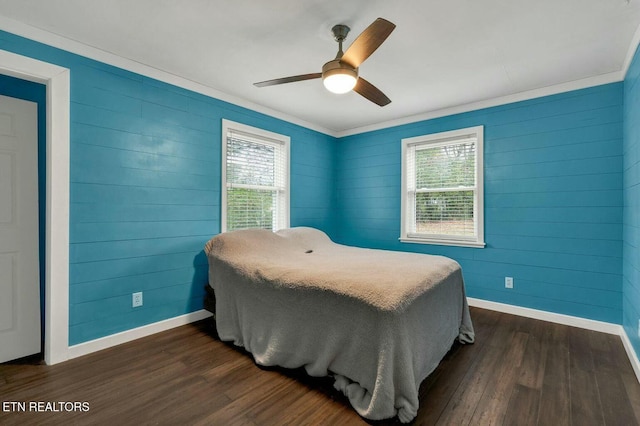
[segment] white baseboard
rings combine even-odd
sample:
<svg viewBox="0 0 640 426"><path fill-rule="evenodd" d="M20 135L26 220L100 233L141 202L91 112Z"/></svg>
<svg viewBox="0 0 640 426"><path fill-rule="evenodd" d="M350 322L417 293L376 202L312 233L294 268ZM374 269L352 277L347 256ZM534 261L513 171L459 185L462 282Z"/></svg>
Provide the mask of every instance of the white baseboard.
<svg viewBox="0 0 640 426"><path fill-rule="evenodd" d="M512 305L467 297L469 306L471 306L540 320L586 329L620 336L621 340L637 379L640 383L640 361L625 330L621 325L576 317Z"/></svg>
<svg viewBox="0 0 640 426"><path fill-rule="evenodd" d="M621 325L582 318L512 305L467 297L470 306L521 316L606 333L620 336L623 345L638 380L640 383L640 362L628 336ZM68 354L68 359L74 358L85 355L104 349L128 342L173 328L210 317L211 313L205 310L201 310L173 318L172 318L126 331L94 340L69 347Z"/></svg>
<svg viewBox="0 0 640 426"><path fill-rule="evenodd" d="M581 328L611 334L620 335L622 327L617 324L593 320L545 311L522 307L501 303L467 297L469 306L471 306L531 318Z"/></svg>
<svg viewBox="0 0 640 426"><path fill-rule="evenodd" d="M85 355L151 335L210 317L212 314L205 310L201 310L143 326L79 344L68 347L68 359L70 359Z"/></svg>
<svg viewBox="0 0 640 426"><path fill-rule="evenodd" d="M620 335L622 342L627 354L636 375L636 376L640 382L640 361L635 351L627 334L621 326L622 331Z"/></svg>

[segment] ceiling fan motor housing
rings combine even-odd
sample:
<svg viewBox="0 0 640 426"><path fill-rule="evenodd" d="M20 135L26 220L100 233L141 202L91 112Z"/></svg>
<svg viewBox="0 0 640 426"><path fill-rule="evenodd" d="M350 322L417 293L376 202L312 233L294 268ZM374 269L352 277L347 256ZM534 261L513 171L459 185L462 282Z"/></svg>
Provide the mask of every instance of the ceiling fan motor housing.
<svg viewBox="0 0 640 426"><path fill-rule="evenodd" d="M353 76L356 80L358 77L358 68L354 68L347 64L342 62L338 59L335 59L324 64L322 68L322 77L326 78L332 75L339 74L345 74Z"/></svg>

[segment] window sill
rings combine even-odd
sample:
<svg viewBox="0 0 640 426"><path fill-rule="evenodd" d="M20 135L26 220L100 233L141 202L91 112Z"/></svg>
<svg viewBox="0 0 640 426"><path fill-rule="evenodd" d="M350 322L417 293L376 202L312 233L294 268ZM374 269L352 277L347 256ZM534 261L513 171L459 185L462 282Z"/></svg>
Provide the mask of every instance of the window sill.
<svg viewBox="0 0 640 426"><path fill-rule="evenodd" d="M435 239L421 238L414 238L403 237L399 238L400 242L406 243L425 244L440 245L453 246L464 247L479 248L483 248L487 245L483 242L470 241L454 240Z"/></svg>

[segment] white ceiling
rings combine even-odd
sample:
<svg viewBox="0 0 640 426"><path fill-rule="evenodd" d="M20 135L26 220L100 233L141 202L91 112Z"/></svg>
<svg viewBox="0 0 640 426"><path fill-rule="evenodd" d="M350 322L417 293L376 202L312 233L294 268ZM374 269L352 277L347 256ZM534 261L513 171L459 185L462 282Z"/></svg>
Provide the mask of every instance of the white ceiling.
<svg viewBox="0 0 640 426"><path fill-rule="evenodd" d="M343 134L436 111L560 85L580 81L579 86L595 82L620 80L637 41L635 37L640 23L640 0L408 0L397 2L386 0L189 0L0 0L0 16L7 22L18 22L78 42L192 81L295 121L308 123L331 134ZM388 39L360 68L360 74L384 92L393 102L381 108L356 94L334 95L324 89L320 79L263 88L253 87L253 82L299 74L320 72L323 63L336 57L337 45L330 32L331 26L341 23L352 27L344 47L379 16L396 23L397 27Z"/></svg>

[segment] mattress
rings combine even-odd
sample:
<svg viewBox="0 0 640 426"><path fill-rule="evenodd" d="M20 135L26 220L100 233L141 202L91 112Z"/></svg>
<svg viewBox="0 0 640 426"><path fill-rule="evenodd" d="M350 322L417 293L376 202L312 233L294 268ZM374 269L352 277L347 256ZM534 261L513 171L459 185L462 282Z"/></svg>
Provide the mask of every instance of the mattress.
<svg viewBox="0 0 640 426"><path fill-rule="evenodd" d="M466 298L461 267L454 260L440 256L359 248L333 243L325 233L314 228L300 227L273 232L266 230L242 230L217 235L206 244L205 251L209 260L209 282L215 293L216 325L220 338L247 349L259 365L292 368L304 367L310 376L334 376L335 387L346 394L353 408L362 416L373 421L397 416L403 422L409 422L416 416L419 405L418 392L420 384L436 367L456 339L463 343L473 343L474 333Z"/></svg>

